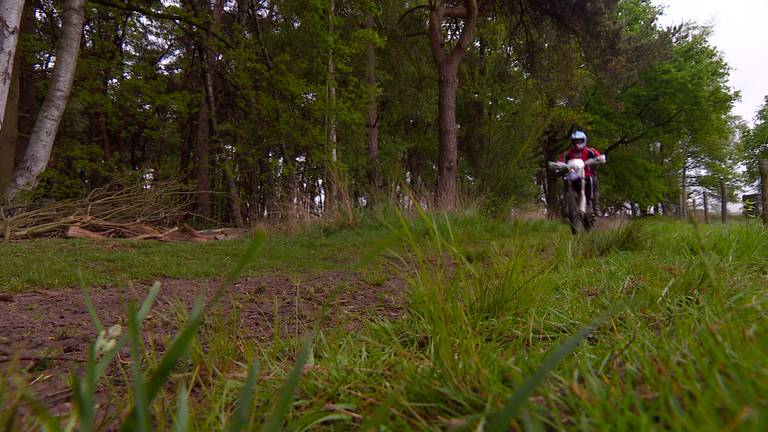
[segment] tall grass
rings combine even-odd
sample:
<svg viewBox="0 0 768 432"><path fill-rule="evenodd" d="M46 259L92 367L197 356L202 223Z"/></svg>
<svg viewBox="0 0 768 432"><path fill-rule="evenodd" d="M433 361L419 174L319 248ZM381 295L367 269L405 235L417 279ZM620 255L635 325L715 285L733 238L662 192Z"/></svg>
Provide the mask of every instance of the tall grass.
<svg viewBox="0 0 768 432"><path fill-rule="evenodd" d="M374 224L332 234L336 236L361 236L369 228L380 241L361 257L362 262L385 250L400 257L391 267L408 283L407 315L397 320L373 319L356 331L318 329L312 344L277 336L268 343L258 343L239 335L237 308L220 312L214 320L195 320L213 306L199 306L191 312L178 310L178 320L185 323L179 334L189 338L181 350L171 343L162 354L141 344L140 325L154 294L134 311L128 329L105 354L94 348L93 363L75 383L80 400L71 417L77 426L96 424L95 385L106 371L97 366L119 345L132 348L133 358L125 372L132 383L121 414L112 417L111 428L122 423L125 431L147 426L160 430L441 430L766 430L768 383L768 297L766 291L768 236L764 228L755 225L699 226L660 221L572 238L565 228L544 223L503 224L471 213L459 216L420 214L418 218L388 219L390 230ZM27 394L14 393L11 381L2 381L0 422L33 408L38 424L53 430L62 423ZM108 328L101 343L111 345ZM406 247L393 247L400 240Z"/></svg>

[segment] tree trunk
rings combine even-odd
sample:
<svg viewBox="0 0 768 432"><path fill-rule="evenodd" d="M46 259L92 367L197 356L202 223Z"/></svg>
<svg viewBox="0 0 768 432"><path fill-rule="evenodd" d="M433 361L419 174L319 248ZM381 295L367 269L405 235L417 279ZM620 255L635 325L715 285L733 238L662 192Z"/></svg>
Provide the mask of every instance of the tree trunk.
<svg viewBox="0 0 768 432"><path fill-rule="evenodd" d="M14 167L19 166L21 163L28 147L30 134L34 126L34 114L36 110L36 79L35 67L28 59L28 55L21 46L15 57L19 60L19 72L18 131ZM21 25L20 26L22 34L33 34L35 31L35 16L36 10L34 1L27 1L24 8Z"/></svg>
<svg viewBox="0 0 768 432"><path fill-rule="evenodd" d="M686 167L687 161L684 161L684 165L682 171L681 185L680 200L680 208L679 215L681 219L685 219L687 215L687 202L688 198L687 193L687 171Z"/></svg>
<svg viewBox="0 0 768 432"><path fill-rule="evenodd" d="M759 160L759 171L761 179L762 218L764 224L768 226L768 160Z"/></svg>
<svg viewBox="0 0 768 432"><path fill-rule="evenodd" d="M210 178L209 174L210 166L210 136L208 122L207 103L203 94L199 109L197 124L196 161L195 168L196 190L196 212L202 216L207 217L211 217L212 213L210 190Z"/></svg>
<svg viewBox="0 0 768 432"><path fill-rule="evenodd" d="M560 175L553 171L545 168L546 188L545 198L547 210L547 219L552 220L558 219L561 213L560 208L559 195L558 191L562 188L560 180Z"/></svg>
<svg viewBox="0 0 768 432"><path fill-rule="evenodd" d="M326 210L338 205L339 194L338 187L339 176L337 170L337 137L336 98L336 88L335 71L334 50L331 46L329 53L327 72L327 90L326 113L325 118L326 136L330 160L330 165L327 171L325 180L328 185L326 192ZM334 30L335 0L330 1L328 30L329 34L333 36Z"/></svg>
<svg viewBox="0 0 768 432"><path fill-rule="evenodd" d="M437 188L436 192L438 209L449 210L455 209L458 203L458 188L457 184L458 164L457 132L458 128L456 121L456 95L459 83L458 72L461 61L465 55L466 51L473 39L478 15L478 5L476 0L464 0L464 7L435 7L431 10L429 22L429 31L430 49L438 71L438 91L439 97L438 114L439 144ZM442 24L445 17L463 19L463 25L459 39L451 51L447 52L444 48L444 39L442 31Z"/></svg>
<svg viewBox="0 0 768 432"><path fill-rule="evenodd" d="M95 129L94 133L96 133L95 140L102 149L103 159L106 162L111 162L112 152L109 140L107 128L107 120L105 112L102 108L98 108L93 114L93 120L95 123Z"/></svg>
<svg viewBox="0 0 768 432"><path fill-rule="evenodd" d="M17 107L17 137L13 165L14 169L20 165L26 152L31 132L34 125L34 113L36 110L36 84L35 79L36 75L34 67L28 60L27 53L23 50L24 46L19 46L15 56L19 66L18 84L19 96ZM24 7L20 27L21 34L32 34L35 30L35 2L31 1L27 1ZM0 188L0 193L2 193L2 188Z"/></svg>
<svg viewBox="0 0 768 432"><path fill-rule="evenodd" d="M242 214L241 200L234 170L234 164L231 163L231 158L227 157L225 160L224 172L225 180L227 183L228 196L235 226L242 229L245 225Z"/></svg>
<svg viewBox="0 0 768 432"><path fill-rule="evenodd" d="M271 215L269 204L274 204L275 189L276 181L272 167L270 151L265 151L266 154L258 158L260 176L259 185L259 194L258 198L259 206L259 214L261 218L269 218Z"/></svg>
<svg viewBox="0 0 768 432"><path fill-rule="evenodd" d="M727 202L728 204L726 186L724 181L720 181L721 208L721 218L723 224L727 223Z"/></svg>
<svg viewBox="0 0 768 432"><path fill-rule="evenodd" d="M560 198L563 188L562 177L561 173L556 172L547 168L547 162L557 159L561 151L560 144L562 140L558 139L560 132L559 128L546 129L542 136L541 145L541 152L543 156L542 167L542 175L544 178L544 195L547 214L547 219L552 220L556 220L563 214L562 210L562 204ZM549 105L554 109L554 103Z"/></svg>
<svg viewBox="0 0 768 432"><path fill-rule="evenodd" d="M704 223L707 224L709 223L709 213L708 194L706 190L705 192L704 190L702 199L703 201L703 205Z"/></svg>
<svg viewBox="0 0 768 432"><path fill-rule="evenodd" d="M409 176L409 181L411 190L416 199L421 199L427 190L422 175L422 168L424 162L422 157L418 150L414 148L409 151L405 162Z"/></svg>
<svg viewBox="0 0 768 432"><path fill-rule="evenodd" d="M378 124L378 102L376 74L376 48L373 41L369 40L367 47L367 80L369 95L369 108L367 124L368 132L369 179L371 187L375 191L380 191L383 187L383 181L381 170L379 157ZM365 28L372 30L375 28L373 15L369 15L366 19Z"/></svg>
<svg viewBox="0 0 768 432"><path fill-rule="evenodd" d="M456 122L456 95L458 87L458 64L442 64L439 73L439 103L438 110L439 144L437 183L437 204L439 209L448 210L454 209L458 203L458 189L457 185L458 163L458 157L457 138L458 126Z"/></svg>
<svg viewBox="0 0 768 432"><path fill-rule="evenodd" d="M9 94L11 89L14 66L15 53L20 31L20 25L22 14L24 7L24 0L3 0L0 6L0 130L3 126L5 109L9 98Z"/></svg>
<svg viewBox="0 0 768 432"><path fill-rule="evenodd" d="M128 164L128 159L126 146L125 141L125 136L122 130L117 130L115 136L115 142L118 154L118 159L117 163L121 170L125 169Z"/></svg>
<svg viewBox="0 0 768 432"><path fill-rule="evenodd" d="M217 32L220 26L223 14L223 0L216 0L213 5L211 25L203 41L205 48L201 50L201 62L208 116L210 142L214 143L214 147L224 153L224 162L223 173L228 195L233 221L238 228L244 227L239 191L236 180L235 169L230 156L226 155L227 149L222 145L216 145L218 141L218 128L216 111L214 81L213 76L215 68L215 53L211 46L212 35Z"/></svg>
<svg viewBox="0 0 768 432"><path fill-rule="evenodd" d="M193 127L195 124L191 117L187 115L181 122L182 129L180 133L181 135L182 145L179 157L179 163L180 171L183 175L183 179L184 183L188 183L190 180L193 173L190 170L191 157L194 153L194 138Z"/></svg>
<svg viewBox="0 0 768 432"><path fill-rule="evenodd" d="M690 201L691 203L691 216L695 219L696 217L697 205L695 197L692 197Z"/></svg>
<svg viewBox="0 0 768 432"><path fill-rule="evenodd" d="M10 181L14 172L15 162L15 156L18 137L18 111L19 89L19 62L17 58L14 63L10 87L6 104L4 120L0 129L0 195Z"/></svg>
<svg viewBox="0 0 768 432"><path fill-rule="evenodd" d="M64 5L62 29L56 53L56 62L54 67L48 92L39 112L31 134L29 145L23 161L17 169L11 182L4 194L5 201L9 202L15 198L19 192L35 188L39 176L47 166L60 122L68 102L74 79L84 19L84 0L66 0Z"/></svg>

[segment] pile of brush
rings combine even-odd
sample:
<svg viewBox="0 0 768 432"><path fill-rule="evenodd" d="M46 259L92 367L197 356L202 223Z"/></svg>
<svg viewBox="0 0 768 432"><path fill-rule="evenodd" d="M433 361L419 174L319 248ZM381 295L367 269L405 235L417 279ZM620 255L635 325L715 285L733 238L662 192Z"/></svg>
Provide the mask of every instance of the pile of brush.
<svg viewBox="0 0 768 432"><path fill-rule="evenodd" d="M196 231L183 222L192 204L193 192L190 187L177 181L165 181L148 184L112 185L93 190L86 198L4 209L0 213L0 238L6 240L45 237L64 237L97 239L118 238L151 239L166 241L204 241L235 236L228 230Z"/></svg>

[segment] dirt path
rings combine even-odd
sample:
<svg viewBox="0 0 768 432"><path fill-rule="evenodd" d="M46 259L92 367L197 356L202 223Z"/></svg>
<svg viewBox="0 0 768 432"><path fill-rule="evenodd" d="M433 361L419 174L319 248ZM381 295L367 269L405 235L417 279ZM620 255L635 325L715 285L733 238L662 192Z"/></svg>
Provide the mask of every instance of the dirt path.
<svg viewBox="0 0 768 432"><path fill-rule="evenodd" d="M404 314L404 284L396 278L370 283L351 273L320 273L315 275L251 277L238 280L227 294L221 309L236 318L237 331L244 337L266 342L276 334L281 336L301 334L319 318L325 328L343 328L353 332L366 318L396 319ZM81 293L77 288L0 295L0 372L4 377L20 373L27 375L27 381L35 383L33 389L50 406L56 407L69 400L67 389L69 371L79 368L86 356L88 346L95 340L97 333L89 318ZM212 292L218 285L217 281L198 281L167 279L161 281L161 292L142 329L146 337L161 345L175 333L182 321L183 311L188 311L200 291ZM89 294L100 319L106 327L120 323L125 330L125 306L131 301L141 301L152 284L146 283L127 288L110 286L91 290Z"/></svg>

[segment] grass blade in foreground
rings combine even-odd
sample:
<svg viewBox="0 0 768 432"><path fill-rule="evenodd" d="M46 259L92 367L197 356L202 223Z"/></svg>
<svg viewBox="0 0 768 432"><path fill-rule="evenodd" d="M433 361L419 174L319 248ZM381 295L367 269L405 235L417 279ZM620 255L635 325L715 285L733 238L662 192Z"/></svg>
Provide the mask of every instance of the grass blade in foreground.
<svg viewBox="0 0 768 432"><path fill-rule="evenodd" d="M189 424L189 412L188 399L186 387L183 382L180 386L178 394L178 405L177 412L174 424L174 432L187 432Z"/></svg>
<svg viewBox="0 0 768 432"><path fill-rule="evenodd" d="M88 357L85 369L85 377L79 377L74 374L72 375L73 403L75 407L80 424L80 430L86 432L92 431L95 418L95 404L96 370L95 349L93 345L88 348Z"/></svg>
<svg viewBox="0 0 768 432"><path fill-rule="evenodd" d="M541 383L549 372L553 369L567 356L576 349L579 343L600 325L612 316L627 307L629 302L622 302L600 316L569 338L549 355L545 359L533 374L507 400L503 408L490 415L488 423L484 430L491 432L500 432L508 430L510 422L517 416L521 409L527 402L528 398Z"/></svg>
<svg viewBox="0 0 768 432"><path fill-rule="evenodd" d="M255 362L253 366L249 370L246 380L241 390L238 405L228 428L228 432L239 432L245 427L253 398L253 394L255 389L259 368L259 363Z"/></svg>
<svg viewBox="0 0 768 432"><path fill-rule="evenodd" d="M133 383L135 410L138 420L138 426L137 430L141 432L148 432L150 428L149 402L147 398L145 378L144 373L141 368L141 347L138 318L136 313L134 307L130 307L128 327L129 327L130 342L131 367Z"/></svg>
<svg viewBox="0 0 768 432"><path fill-rule="evenodd" d="M150 291L146 297L137 313L138 324L140 324L143 320L149 313L152 305L156 299L160 292L161 285L160 282L155 282L151 288Z"/></svg>
<svg viewBox="0 0 768 432"><path fill-rule="evenodd" d="M283 419L289 410L294 394L295 390L298 385L304 366L307 362L312 348L312 335L310 334L305 340L299 355L290 374L281 390L277 403L268 422L263 425L261 429L262 432L275 432L279 431Z"/></svg>
<svg viewBox="0 0 768 432"><path fill-rule="evenodd" d="M228 275L216 291L210 301L205 305L202 295L198 300L190 315L189 319L183 329L176 336L165 354L161 359L155 372L148 381L145 389L148 404L152 402L170 376L179 358L186 352L197 332L205 312L214 307L221 299L225 290L229 287L249 263L253 261L257 251L265 239L265 235L261 234L254 238L249 244L247 249L238 262L235 268ZM131 414L123 424L120 430L125 431L132 431L136 430L137 412L135 405Z"/></svg>
<svg viewBox="0 0 768 432"><path fill-rule="evenodd" d="M387 398L373 413L371 416L364 421L360 428L361 431L370 432L375 432L379 430L380 425L384 424L389 413L390 409L397 399L393 392Z"/></svg>
<svg viewBox="0 0 768 432"><path fill-rule="evenodd" d="M81 292L82 292L83 300L86 306L87 311L92 322L96 328L98 333L104 331L104 327L98 316L92 303L83 279L82 274L78 271L78 276L80 280Z"/></svg>
<svg viewBox="0 0 768 432"><path fill-rule="evenodd" d="M115 346L104 354L96 366L95 373L96 380L98 380L112 361L127 343L129 335L125 333L118 341L117 339ZM149 293L145 298L138 312L137 319L140 325L148 314L161 289L160 282L154 284Z"/></svg>

